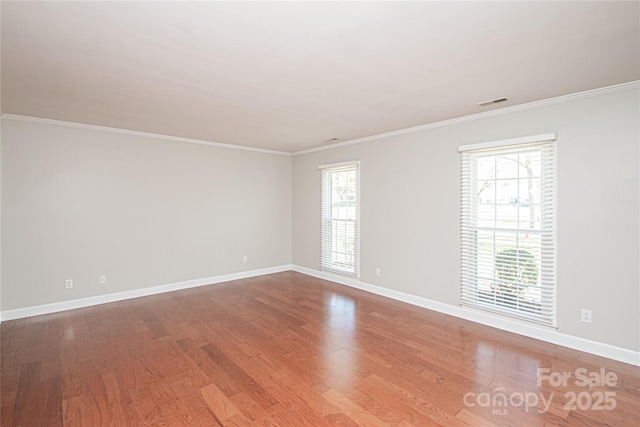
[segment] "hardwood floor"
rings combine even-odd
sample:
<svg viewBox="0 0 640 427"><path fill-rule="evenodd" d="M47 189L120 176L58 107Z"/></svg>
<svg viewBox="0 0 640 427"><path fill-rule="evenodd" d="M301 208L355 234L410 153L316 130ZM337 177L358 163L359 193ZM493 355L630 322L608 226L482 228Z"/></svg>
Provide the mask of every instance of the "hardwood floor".
<svg viewBox="0 0 640 427"><path fill-rule="evenodd" d="M640 420L640 368L515 335L292 272L288 272L7 322L1 324L1 426L308 426L609 426L637 426ZM582 384L582 376L602 374L610 385ZM538 368L547 369L538 386ZM571 373L565 384L560 381L564 372Z"/></svg>

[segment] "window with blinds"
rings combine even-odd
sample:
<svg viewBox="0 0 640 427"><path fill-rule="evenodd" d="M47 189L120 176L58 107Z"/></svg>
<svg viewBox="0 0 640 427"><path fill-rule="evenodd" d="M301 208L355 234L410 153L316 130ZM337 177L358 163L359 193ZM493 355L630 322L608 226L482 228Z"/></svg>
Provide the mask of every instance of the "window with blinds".
<svg viewBox="0 0 640 427"><path fill-rule="evenodd" d="M321 172L321 270L359 278L359 161L318 166Z"/></svg>
<svg viewBox="0 0 640 427"><path fill-rule="evenodd" d="M461 173L461 304L548 325L555 326L555 138L555 133L510 140L464 146L459 148L462 158Z"/></svg>

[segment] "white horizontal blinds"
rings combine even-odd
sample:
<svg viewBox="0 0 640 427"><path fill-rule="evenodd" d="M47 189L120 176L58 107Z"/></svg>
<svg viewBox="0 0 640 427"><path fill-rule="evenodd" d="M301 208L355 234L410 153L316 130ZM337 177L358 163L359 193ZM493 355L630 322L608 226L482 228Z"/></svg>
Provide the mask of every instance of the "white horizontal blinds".
<svg viewBox="0 0 640 427"><path fill-rule="evenodd" d="M359 278L359 162L348 162L337 164L320 166L322 183L321 208L321 270Z"/></svg>
<svg viewBox="0 0 640 427"><path fill-rule="evenodd" d="M520 144L497 148L495 143L475 146L471 149L460 148L462 155L461 212L461 304L509 315L549 325L555 325L555 142L551 140L533 140L529 138ZM553 134L541 136L556 139Z"/></svg>

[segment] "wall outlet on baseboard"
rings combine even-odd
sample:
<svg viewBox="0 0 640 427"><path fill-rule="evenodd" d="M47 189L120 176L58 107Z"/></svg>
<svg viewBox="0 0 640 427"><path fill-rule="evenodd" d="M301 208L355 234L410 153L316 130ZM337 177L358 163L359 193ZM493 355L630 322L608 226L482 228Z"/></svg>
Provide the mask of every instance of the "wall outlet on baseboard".
<svg viewBox="0 0 640 427"><path fill-rule="evenodd" d="M248 262L248 256L246 255L244 255L242 260L243 264L249 263Z"/></svg>
<svg viewBox="0 0 640 427"><path fill-rule="evenodd" d="M70 289L73 288L73 281L72 279L68 279L65 281L65 285L66 289Z"/></svg>
<svg viewBox="0 0 640 427"><path fill-rule="evenodd" d="M377 277L380 277L381 275L381 270L380 268L376 268L375 273Z"/></svg>
<svg viewBox="0 0 640 427"><path fill-rule="evenodd" d="M588 309L584 309L584 307L581 311L581 321L587 323L592 323L592 311Z"/></svg>

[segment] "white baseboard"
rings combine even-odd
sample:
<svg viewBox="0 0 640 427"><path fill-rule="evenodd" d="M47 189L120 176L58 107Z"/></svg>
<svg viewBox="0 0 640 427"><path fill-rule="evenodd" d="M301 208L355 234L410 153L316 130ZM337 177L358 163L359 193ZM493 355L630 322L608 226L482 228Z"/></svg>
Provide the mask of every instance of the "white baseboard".
<svg viewBox="0 0 640 427"><path fill-rule="evenodd" d="M508 319L462 307L454 306L414 295L366 283L361 281L295 265L283 265L272 267L174 283L61 302L4 311L0 313L0 321L5 321L75 309L179 290L292 270L308 275L362 290L386 297L499 329L555 344L634 365L640 366L640 353L630 350L558 332L553 328L521 323L512 319Z"/></svg>
<svg viewBox="0 0 640 427"><path fill-rule="evenodd" d="M295 265L291 268L297 272L323 279L383 296L477 323L551 343L615 360L634 365L640 366L640 352L561 333L554 329L542 326L522 323L516 320L504 318L467 308L452 305L366 283L361 281Z"/></svg>
<svg viewBox="0 0 640 427"><path fill-rule="evenodd" d="M5 321L58 312L124 300L190 288L225 282L235 280L286 271L290 271L293 267L290 264L284 265L204 278L125 291L72 300L36 306L22 308L4 311L0 312L0 320Z"/></svg>

